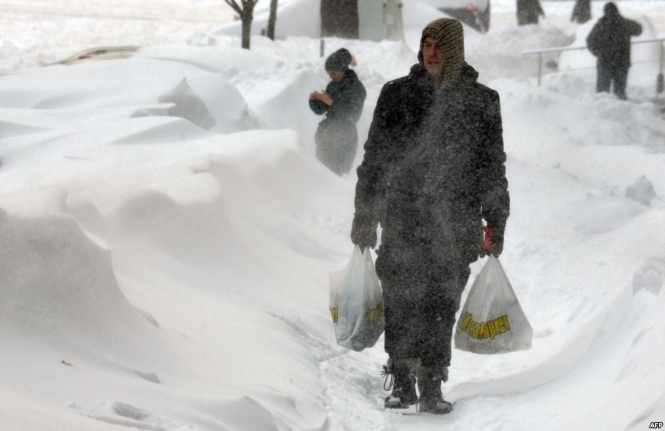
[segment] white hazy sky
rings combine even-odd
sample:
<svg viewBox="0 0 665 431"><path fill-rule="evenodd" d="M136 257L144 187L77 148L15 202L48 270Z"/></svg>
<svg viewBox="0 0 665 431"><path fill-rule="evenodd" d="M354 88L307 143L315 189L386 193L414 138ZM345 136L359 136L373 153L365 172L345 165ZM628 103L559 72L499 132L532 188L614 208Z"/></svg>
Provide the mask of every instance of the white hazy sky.
<svg viewBox="0 0 665 431"><path fill-rule="evenodd" d="M307 107L307 95L327 83L316 35L316 3L311 0L284 0L278 25L294 33L274 42L255 36L251 51L240 50L229 9L219 1L0 0L0 347L0 431L96 431L138 429L158 431L415 430L646 430L653 421L665 421L665 351L662 340L665 268L665 126L662 115L663 95L655 93L659 50L647 43L634 50L627 102L595 91L594 59L584 50L545 57L559 68L546 67L539 87L536 58L522 51L582 45L590 26L569 23L572 1L542 3L548 16L538 26L516 27L513 0L493 1L492 30L485 36L466 30L466 60L480 71L480 81L497 90L501 97L512 207L501 261L535 332L531 350L487 357L456 350L444 396L456 405L447 416L384 411L381 366L387 358L380 339L376 346L357 354L336 345L328 308L328 273L343 268L349 257L355 173L339 179L314 159L313 134L319 119ZM378 93L385 82L406 73L415 59L420 27L438 14L416 0L404 0L405 43L327 40L326 50L347 46L358 59L357 72L369 92L358 130L366 137ZM646 27L641 41L664 36L665 1L618 1L620 10ZM126 58L54 64L90 47L133 46L141 48ZM593 2L594 19L598 19L603 2ZM471 282L485 262L473 263Z"/></svg>

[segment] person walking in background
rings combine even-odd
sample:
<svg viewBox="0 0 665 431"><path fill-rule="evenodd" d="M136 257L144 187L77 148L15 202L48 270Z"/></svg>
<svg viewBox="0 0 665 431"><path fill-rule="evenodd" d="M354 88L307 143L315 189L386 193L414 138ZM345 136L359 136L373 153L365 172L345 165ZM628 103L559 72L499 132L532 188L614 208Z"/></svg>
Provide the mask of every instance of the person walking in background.
<svg viewBox="0 0 665 431"><path fill-rule="evenodd" d="M340 176L349 173L353 165L358 145L358 136L356 124L361 116L366 95L365 88L355 72L349 68L354 59L347 49L343 48L331 54L325 62L325 68L331 80L324 91L313 91L309 97L309 106L316 115L327 115L319 124L315 135L316 151L316 157L327 167Z"/></svg>
<svg viewBox="0 0 665 431"><path fill-rule="evenodd" d="M382 226L381 245L377 252L376 270L383 287L385 322L385 351L390 355L385 370L395 378L391 395L385 399L385 408L406 408L418 402L419 410L438 414L447 413L453 408L442 396L441 384L448 379L453 329L462 294L470 274L469 265L481 255L492 253L498 257L502 252L505 226L509 213L508 185L505 173L500 100L497 92L477 82L478 73L465 62L463 29L459 20L440 18L428 24L422 31L418 61L408 75L385 84L379 97L366 143L363 161L357 169L358 179L355 196L355 209L350 240L362 249L376 246L378 224Z"/></svg>
<svg viewBox="0 0 665 431"><path fill-rule="evenodd" d="M576 0L572 13L571 17L571 21L576 22L581 24L586 22L591 19L591 0Z"/></svg>
<svg viewBox="0 0 665 431"><path fill-rule="evenodd" d="M627 100L626 89L629 68L631 64L631 37L640 35L643 27L635 21L621 17L616 3L610 2L604 6L604 16L599 19L592 29L586 40L588 48L593 55L597 57L597 92L609 92L611 85L618 99Z"/></svg>
<svg viewBox="0 0 665 431"><path fill-rule="evenodd" d="M539 18L541 16L545 17L545 13L539 0L517 0L517 17L518 25L538 24Z"/></svg>

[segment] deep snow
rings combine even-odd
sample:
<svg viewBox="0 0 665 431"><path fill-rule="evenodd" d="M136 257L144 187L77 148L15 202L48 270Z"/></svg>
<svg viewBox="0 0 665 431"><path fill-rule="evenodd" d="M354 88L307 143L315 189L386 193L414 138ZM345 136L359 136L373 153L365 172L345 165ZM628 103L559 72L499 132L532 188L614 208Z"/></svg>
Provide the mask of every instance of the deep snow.
<svg viewBox="0 0 665 431"><path fill-rule="evenodd" d="M665 351L662 343L665 267L665 172L665 126L655 88L659 50L650 44L636 46L626 102L595 92L594 59L584 50L547 55L559 68L546 70L538 87L536 57L523 51L581 45L591 26L569 23L572 2L542 2L548 17L537 26L516 27L512 0L493 1L492 30L486 36L467 31L467 61L480 71L480 79L501 94L512 208L501 261L536 333L530 351L483 357L456 350L444 396L455 403L455 411L446 417L383 412L380 370L386 359L381 342L360 354L336 346L328 309L328 273L343 267L351 253L350 233L355 175L338 178L315 160L312 138L319 118L308 110L307 94L327 84L316 31L316 1L284 0L278 26L290 36L274 42L254 36L251 51L240 50L232 12L219 2L187 0L0 1L3 30L0 45L0 293L0 429L5 430L354 430L639 430L665 418ZM414 61L420 27L438 14L415 0L405 0L405 43L327 40L327 52L346 45L358 58L356 70L369 93L358 131L365 137L382 84L405 73ZM619 1L622 13L645 24L644 41L665 34L665 2L656 1ZM127 58L54 64L86 49L114 45L143 47ZM256 19L265 19L266 1L262 0ZM594 20L604 4L593 2ZM484 262L472 265L472 281Z"/></svg>

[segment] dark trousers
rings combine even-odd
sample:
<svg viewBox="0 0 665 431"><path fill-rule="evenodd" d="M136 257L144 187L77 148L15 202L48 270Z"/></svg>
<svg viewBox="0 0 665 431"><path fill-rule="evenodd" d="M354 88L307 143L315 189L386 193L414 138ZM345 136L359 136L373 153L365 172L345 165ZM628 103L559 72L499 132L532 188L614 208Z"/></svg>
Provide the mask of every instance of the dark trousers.
<svg viewBox="0 0 665 431"><path fill-rule="evenodd" d="M387 249L383 247L379 250L376 265L377 273L382 283L384 301L385 323L385 351L394 359L419 358L423 367L449 367L451 360L451 346L456 314L460 306L461 296L470 274L469 262L434 263L430 253L422 249Z"/></svg>
<svg viewBox="0 0 665 431"><path fill-rule="evenodd" d="M599 69L597 71L597 92L609 92L612 84L613 84L613 92L619 99L626 100L626 89L628 73L628 68L612 69Z"/></svg>

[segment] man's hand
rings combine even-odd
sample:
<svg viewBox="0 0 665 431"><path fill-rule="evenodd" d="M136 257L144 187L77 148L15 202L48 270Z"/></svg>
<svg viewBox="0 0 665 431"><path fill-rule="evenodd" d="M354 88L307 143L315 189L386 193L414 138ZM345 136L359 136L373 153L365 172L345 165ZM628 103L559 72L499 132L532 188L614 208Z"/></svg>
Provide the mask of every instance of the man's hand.
<svg viewBox="0 0 665 431"><path fill-rule="evenodd" d="M499 232L499 231L490 226L486 226L484 229L485 238L480 251L479 250L479 255L481 258L487 256L491 253L493 255L498 258L501 254L503 250L503 232Z"/></svg>
<svg viewBox="0 0 665 431"><path fill-rule="evenodd" d="M331 106L333 103L332 99L328 93L324 91L315 91L309 94L309 100L318 100L329 106Z"/></svg>
<svg viewBox="0 0 665 431"><path fill-rule="evenodd" d="M329 106L330 106L333 104L333 100L332 99L328 93L324 91L320 91L318 99L321 101L325 104Z"/></svg>
<svg viewBox="0 0 665 431"><path fill-rule="evenodd" d="M351 239L354 245L358 245L362 252L367 247L375 248L377 240L377 235L376 231L377 227L377 223L373 222L369 219L361 217L355 216L353 221L351 233Z"/></svg>

